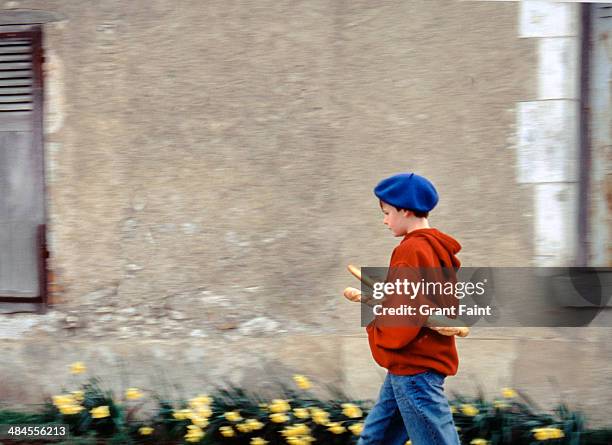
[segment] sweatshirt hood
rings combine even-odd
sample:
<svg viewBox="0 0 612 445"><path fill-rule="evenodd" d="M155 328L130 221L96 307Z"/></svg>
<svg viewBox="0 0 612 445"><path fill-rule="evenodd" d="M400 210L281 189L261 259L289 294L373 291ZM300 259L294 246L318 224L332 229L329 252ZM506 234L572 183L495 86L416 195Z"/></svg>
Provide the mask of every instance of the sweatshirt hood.
<svg viewBox="0 0 612 445"><path fill-rule="evenodd" d="M460 267L460 262L455 255L461 250L461 246L457 240L450 236L434 228L424 228L415 230L407 234L402 242L408 239L416 237L425 239L429 243L443 263L445 267Z"/></svg>

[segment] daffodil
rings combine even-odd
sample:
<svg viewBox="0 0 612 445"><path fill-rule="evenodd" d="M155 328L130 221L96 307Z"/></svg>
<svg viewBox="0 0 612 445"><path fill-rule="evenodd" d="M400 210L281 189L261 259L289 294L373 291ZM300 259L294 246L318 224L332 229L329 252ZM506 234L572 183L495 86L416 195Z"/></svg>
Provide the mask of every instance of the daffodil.
<svg viewBox="0 0 612 445"><path fill-rule="evenodd" d="M199 417L208 418L212 415L212 411L210 407L206 406L199 406L195 408L195 412Z"/></svg>
<svg viewBox="0 0 612 445"><path fill-rule="evenodd" d="M80 402L84 400L84 391L80 390L74 390L76 391L71 391L71 394L76 401Z"/></svg>
<svg viewBox="0 0 612 445"><path fill-rule="evenodd" d="M409 440L404 444L407 445L412 445L412 444L411 440Z"/></svg>
<svg viewBox="0 0 612 445"><path fill-rule="evenodd" d="M90 415L91 413L92 418L96 419L99 418L105 418L110 416L109 406L98 406L90 410Z"/></svg>
<svg viewBox="0 0 612 445"><path fill-rule="evenodd" d="M319 408L312 408L311 411L311 416L314 422L321 425L326 425L329 421L329 414L325 411Z"/></svg>
<svg viewBox="0 0 612 445"><path fill-rule="evenodd" d="M74 394L60 394L52 397L53 403L57 408L59 412L66 416L71 416L80 413L84 408L80 406Z"/></svg>
<svg viewBox="0 0 612 445"><path fill-rule="evenodd" d="M307 409L305 408L294 408L293 411L296 418L305 419L306 419L309 417L309 413Z"/></svg>
<svg viewBox="0 0 612 445"><path fill-rule="evenodd" d="M140 398L144 395L143 394L138 388L128 388L125 392L125 396L127 400L135 400Z"/></svg>
<svg viewBox="0 0 612 445"><path fill-rule="evenodd" d="M84 407L74 404L68 404L66 405L61 405L59 408L61 414L66 415L73 415L77 414L83 410L84 410Z"/></svg>
<svg viewBox="0 0 612 445"><path fill-rule="evenodd" d="M207 406L211 405L213 401L212 397L211 397L207 395L197 395L199 396L193 398L189 400L190 405L201 406Z"/></svg>
<svg viewBox="0 0 612 445"><path fill-rule="evenodd" d="M279 399L274 399L268 406L269 411L273 413L283 413L288 411L291 409L290 405L287 400Z"/></svg>
<svg viewBox="0 0 612 445"><path fill-rule="evenodd" d="M251 431L251 429L249 425L245 423L238 423L240 424L236 424L235 426L238 431L243 433L247 433Z"/></svg>
<svg viewBox="0 0 612 445"><path fill-rule="evenodd" d="M461 406L461 410L464 415L472 417L477 415L480 412L477 408L470 404L464 404Z"/></svg>
<svg viewBox="0 0 612 445"><path fill-rule="evenodd" d="M70 365L70 372L73 374L80 374L86 372L86 367L84 363L79 361L75 362Z"/></svg>
<svg viewBox="0 0 612 445"><path fill-rule="evenodd" d="M173 416L175 419L180 421L191 418L192 414L193 414L191 410L187 409L180 409L182 410L177 410L173 411Z"/></svg>
<svg viewBox="0 0 612 445"><path fill-rule="evenodd" d="M256 419L248 419L247 418L246 423L250 427L251 431L255 431L261 429L265 426L263 423Z"/></svg>
<svg viewBox="0 0 612 445"><path fill-rule="evenodd" d="M293 436L286 438L287 443L290 445L309 445L310 443L315 441L315 440L312 436L308 435L304 435L302 436Z"/></svg>
<svg viewBox="0 0 612 445"><path fill-rule="evenodd" d="M346 432L346 428L343 426L338 422L329 422L327 425L327 429L331 432L335 434L341 434L345 432Z"/></svg>
<svg viewBox="0 0 612 445"><path fill-rule="evenodd" d="M250 444L253 445L265 445L269 442L260 437L255 437L251 439Z"/></svg>
<svg viewBox="0 0 612 445"><path fill-rule="evenodd" d="M450 408L450 410L452 414L456 414L458 411L456 407L457 406L451 405Z"/></svg>
<svg viewBox="0 0 612 445"><path fill-rule="evenodd" d="M358 418L362 417L362 410L357 406L351 403L344 403L346 404L342 404L343 412L343 413L346 417L353 418Z"/></svg>
<svg viewBox="0 0 612 445"><path fill-rule="evenodd" d="M77 402L75 398L72 394L63 394L61 395L56 395L52 397L53 404L58 408L64 405L73 405L77 403Z"/></svg>
<svg viewBox="0 0 612 445"><path fill-rule="evenodd" d="M363 429L363 423L359 422L361 423L356 423L349 426L348 429L355 435L360 435Z"/></svg>
<svg viewBox="0 0 612 445"><path fill-rule="evenodd" d="M187 427L188 429L187 434L184 436L186 441L191 442L199 442L204 435L204 433L201 428L196 425L188 425Z"/></svg>
<svg viewBox="0 0 612 445"><path fill-rule="evenodd" d="M200 428L204 428L209 425L207 424L209 423L208 420L202 417L193 415L195 416L193 416L190 418L192 423L193 424L200 427Z"/></svg>
<svg viewBox="0 0 612 445"><path fill-rule="evenodd" d="M272 422L279 423L287 422L289 419L289 417L284 413L273 413L269 415Z"/></svg>
<svg viewBox="0 0 612 445"><path fill-rule="evenodd" d="M502 389L502 396L505 398L513 398L517 397L517 393L514 389L506 387Z"/></svg>
<svg viewBox="0 0 612 445"><path fill-rule="evenodd" d="M287 438L301 436L305 436L310 434L310 429L307 425L302 423L297 423L299 424L290 425L284 428L281 432L282 435Z"/></svg>
<svg viewBox="0 0 612 445"><path fill-rule="evenodd" d="M230 426L223 426L219 428L220 433L225 437L233 437L235 436L235 432L233 428Z"/></svg>
<svg viewBox="0 0 612 445"><path fill-rule="evenodd" d="M469 443L472 445L488 445L488 441L482 438L475 438Z"/></svg>
<svg viewBox="0 0 612 445"><path fill-rule="evenodd" d="M540 441L548 440L553 439L559 439L565 437L564 432L558 428L548 427L541 428L536 428L532 430L536 439Z"/></svg>
<svg viewBox="0 0 612 445"><path fill-rule="evenodd" d="M142 426L144 427L140 427L138 431L140 435L150 435L153 433L154 429L154 428L147 426Z"/></svg>
<svg viewBox="0 0 612 445"><path fill-rule="evenodd" d="M237 411L228 411L230 412L225 412L224 415L227 420L233 422L238 422L242 420L242 417L241 417L239 412Z"/></svg>
<svg viewBox="0 0 612 445"><path fill-rule="evenodd" d="M309 380L306 376L297 374L293 376L293 379L299 388L306 390L310 388L312 386Z"/></svg>

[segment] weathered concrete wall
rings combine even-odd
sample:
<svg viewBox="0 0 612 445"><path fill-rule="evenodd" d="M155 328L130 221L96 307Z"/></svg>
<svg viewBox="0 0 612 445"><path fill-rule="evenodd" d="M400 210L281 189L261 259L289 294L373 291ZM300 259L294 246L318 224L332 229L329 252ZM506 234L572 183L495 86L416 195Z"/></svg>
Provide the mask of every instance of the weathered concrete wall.
<svg viewBox="0 0 612 445"><path fill-rule="evenodd" d="M433 178L443 197L431 223L456 235L464 245L464 263L481 265L524 264L531 259L530 190L516 185L513 164L515 101L532 95L533 49L530 43L516 39L516 6L504 5L429 3L427 9L411 3L391 2L372 7L367 3L310 2L249 7L240 3L185 3L149 2L149 6L102 1L85 7L67 2L43 2L46 9L59 10L68 20L49 27L46 46L62 69L64 117L48 138L52 166L49 196L53 266L66 292L59 297L64 304L81 306L83 295L105 288L117 293L120 306L143 307L173 294L204 288L214 293L247 295L253 309L308 324L329 322L329 312L321 311L347 283L346 262L384 266L395 240L386 236L371 189L381 177L397 171L415 170ZM475 15L499 17L504 26L488 21L476 30L465 29ZM43 7L42 3L22 2L19 7Z"/></svg>
<svg viewBox="0 0 612 445"><path fill-rule="evenodd" d="M71 360L80 359L118 386L120 380L112 370L117 358L138 357L128 369L138 384L151 386L152 363L192 388L223 375L237 382L264 386L271 380L297 370L343 386L360 396L375 397L379 381L358 321L358 309L340 298L341 289L353 283L344 268L348 262L383 267L396 241L384 230L372 188L384 175L414 170L431 178L443 196L431 219L433 225L456 236L463 245L462 262L475 266L528 265L533 257L532 186L516 184L516 102L536 98L536 43L517 37L518 3L467 3L443 1L333 2L315 0L299 2L187 1L82 2L30 0L10 3L10 7L45 9L63 14L67 20L46 26L48 120L46 140L52 267L64 291L54 297L58 305L46 316L6 316L1 325L3 361L0 373L0 399L27 403L62 385L57 377ZM518 334L480 331L461 343L463 372L448 384L470 393L466 378L477 372L491 392L498 386L518 384L529 393L541 387L541 379L522 366L526 360L535 367L543 342L552 341L559 352L557 369L578 348L587 354L605 344L547 338L540 330L528 338ZM578 397L594 414L611 395L600 390L597 399L579 392L584 382L571 381ZM17 394L11 388L27 378L28 394ZM607 368L597 370L607 379L611 372Z"/></svg>

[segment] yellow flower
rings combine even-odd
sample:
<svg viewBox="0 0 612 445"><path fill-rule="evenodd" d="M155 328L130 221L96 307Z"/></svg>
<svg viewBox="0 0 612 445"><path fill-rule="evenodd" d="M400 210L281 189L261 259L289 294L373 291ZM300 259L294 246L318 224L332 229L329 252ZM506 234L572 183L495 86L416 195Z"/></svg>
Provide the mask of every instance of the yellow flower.
<svg viewBox="0 0 612 445"><path fill-rule="evenodd" d="M233 428L230 426L223 426L219 428L220 433L225 437L233 437L235 436L235 432Z"/></svg>
<svg viewBox="0 0 612 445"><path fill-rule="evenodd" d="M190 405L196 405L191 407L200 406L207 406L211 405L213 400L211 396L205 395L200 395L198 396L193 398L189 400Z"/></svg>
<svg viewBox="0 0 612 445"><path fill-rule="evenodd" d="M144 435L149 435L153 433L154 429L154 428L148 426L144 426L139 428L139 434Z"/></svg>
<svg viewBox="0 0 612 445"><path fill-rule="evenodd" d="M225 412L224 415L227 420L233 422L238 422L242 420L242 417L241 417L239 412L237 411L228 411L230 412Z"/></svg>
<svg viewBox="0 0 612 445"><path fill-rule="evenodd" d="M74 394L61 394L53 397L53 403L62 414L66 416L71 416L80 413L84 408L78 403Z"/></svg>
<svg viewBox="0 0 612 445"><path fill-rule="evenodd" d="M83 407L79 405L74 405L69 404L65 405L61 405L59 408L61 414L66 415L72 415L77 414L83 410L84 409Z"/></svg>
<svg viewBox="0 0 612 445"><path fill-rule="evenodd" d="M291 409L290 405L287 400L279 399L274 399L268 407L270 412L275 413L283 413L288 411Z"/></svg>
<svg viewBox="0 0 612 445"><path fill-rule="evenodd" d="M505 398L513 398L517 397L517 394L515 390L511 388L506 387L502 389L502 396Z"/></svg>
<svg viewBox="0 0 612 445"><path fill-rule="evenodd" d="M199 442L204 435L204 433L201 428L195 425L188 425L188 431L186 435L184 436L186 441L191 442Z"/></svg>
<svg viewBox="0 0 612 445"><path fill-rule="evenodd" d="M556 428L550 428L550 435L551 435L553 439L559 439L565 437L563 430Z"/></svg>
<svg viewBox="0 0 612 445"><path fill-rule="evenodd" d="M488 441L484 439L480 438L475 438L469 443L472 445L487 445L488 443Z"/></svg>
<svg viewBox="0 0 612 445"><path fill-rule="evenodd" d="M310 388L311 384L309 380L306 376L297 374L293 376L293 379L299 388L306 390Z"/></svg>
<svg viewBox="0 0 612 445"><path fill-rule="evenodd" d="M273 422L277 423L281 423L285 422L289 420L289 418L286 414L282 413L273 413L269 416L272 421Z"/></svg>
<svg viewBox="0 0 612 445"><path fill-rule="evenodd" d="M475 416L480 412L477 408L470 404L462 404L461 409L462 413L466 415L471 417Z"/></svg>
<svg viewBox="0 0 612 445"><path fill-rule="evenodd" d="M247 433L251 431L251 429L249 425L245 423L240 423L236 425L236 429L239 431L243 433Z"/></svg>
<svg viewBox="0 0 612 445"><path fill-rule="evenodd" d="M84 400L84 392L81 390L74 390L76 391L72 391L71 393L75 400L80 402Z"/></svg>
<svg viewBox="0 0 612 445"><path fill-rule="evenodd" d="M193 414L191 410L187 409L180 409L182 410L177 410L173 411L173 417L177 420L183 420L191 418Z"/></svg>
<svg viewBox="0 0 612 445"><path fill-rule="evenodd" d="M247 418L246 423L250 427L251 431L253 431L261 429L265 426L263 423L256 419L248 419Z"/></svg>
<svg viewBox="0 0 612 445"><path fill-rule="evenodd" d="M456 414L458 412L457 408L453 405L451 405L450 408L452 414Z"/></svg>
<svg viewBox="0 0 612 445"><path fill-rule="evenodd" d="M208 426L208 420L202 417L200 417L195 415L191 417L191 423L199 427L204 428L207 426Z"/></svg>
<svg viewBox="0 0 612 445"><path fill-rule="evenodd" d="M565 437L564 432L557 428L547 427L542 428L536 428L532 430L534 436L537 440L542 441L552 439L559 439Z"/></svg>
<svg viewBox="0 0 612 445"><path fill-rule="evenodd" d="M406 445L412 445L412 443L409 439L405 444Z"/></svg>
<svg viewBox="0 0 612 445"><path fill-rule="evenodd" d="M315 440L312 436L308 435L303 435L305 436L295 436L287 437L286 440L289 445L309 445L310 443L315 441Z"/></svg>
<svg viewBox="0 0 612 445"><path fill-rule="evenodd" d="M144 395L143 394L138 388L129 388L125 391L125 395L126 399L131 400L135 400L140 398Z"/></svg>
<svg viewBox="0 0 612 445"><path fill-rule="evenodd" d="M70 394L64 394L60 395L56 395L52 397L53 403L55 406L59 408L64 405L72 405L76 404L76 401L74 396Z"/></svg>
<svg viewBox="0 0 612 445"><path fill-rule="evenodd" d="M264 410L268 410L268 404L264 403L259 403L259 407Z"/></svg>
<svg viewBox="0 0 612 445"><path fill-rule="evenodd" d="M196 413L199 417L208 418L212 415L212 410L207 406L199 406L194 409Z"/></svg>
<svg viewBox="0 0 612 445"><path fill-rule="evenodd" d="M346 404L342 404L343 412L343 413L346 417L353 418L357 418L362 417L362 412L360 408L355 405L351 403L344 403Z"/></svg>
<svg viewBox="0 0 612 445"><path fill-rule="evenodd" d="M302 419L307 419L309 416L308 410L305 408L294 408L293 412L294 412L295 417Z"/></svg>
<svg viewBox="0 0 612 445"><path fill-rule="evenodd" d="M268 443L268 441L264 440L265 439L259 437L255 437L251 439L250 444L253 445L264 445Z"/></svg>
<svg viewBox="0 0 612 445"><path fill-rule="evenodd" d="M97 406L99 407L95 407L92 409L90 411L92 418L105 418L110 416L109 406Z"/></svg>
<svg viewBox="0 0 612 445"><path fill-rule="evenodd" d="M347 428L355 435L360 435L363 429L363 423L356 423L351 425Z"/></svg>
<svg viewBox="0 0 612 445"><path fill-rule="evenodd" d="M346 432L346 428L343 426L338 422L331 422L327 424L327 428L329 431L335 434L341 434L345 432Z"/></svg>
<svg viewBox="0 0 612 445"><path fill-rule="evenodd" d="M72 374L80 374L85 372L86 371L86 367L84 363L79 361L80 362L75 362L70 365L70 370Z"/></svg>
<svg viewBox="0 0 612 445"><path fill-rule="evenodd" d="M321 425L326 425L329 421L329 414L325 411L319 408L312 408L311 411L311 416L314 422Z"/></svg>
<svg viewBox="0 0 612 445"><path fill-rule="evenodd" d="M294 425L290 425L286 427L281 432L282 435L287 438L294 437L309 435L310 433L310 428L306 425L302 423L299 423Z"/></svg>

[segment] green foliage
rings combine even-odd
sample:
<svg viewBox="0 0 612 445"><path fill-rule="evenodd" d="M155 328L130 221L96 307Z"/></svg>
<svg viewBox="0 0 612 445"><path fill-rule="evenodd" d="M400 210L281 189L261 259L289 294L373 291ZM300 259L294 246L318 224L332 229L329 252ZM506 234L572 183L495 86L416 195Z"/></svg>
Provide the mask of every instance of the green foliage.
<svg viewBox="0 0 612 445"><path fill-rule="evenodd" d="M235 386L217 387L212 398L200 397L189 400L170 400L168 396L152 395L157 410L145 420L135 418L139 405L131 400L119 402L110 391L105 391L97 379L93 378L81 385L78 397L72 398L69 392L46 403L40 412L34 414L0 409L0 424L27 424L60 423L70 425L71 438L57 444L71 445L116 444L181 444L185 443L242 445L257 443L259 437L269 445L286 444L294 445L309 444L309 438L317 439L312 443L335 445L356 444L358 430L371 406L371 401L353 400L335 388L327 388L328 399L320 400L307 390L281 386L276 400L269 400ZM612 441L612 430L587 430L583 414L570 410L564 403L551 413L541 413L527 397L517 395L500 400L488 401L482 396L470 399L457 395L451 402L455 422L463 444L510 445L609 445Z"/></svg>

